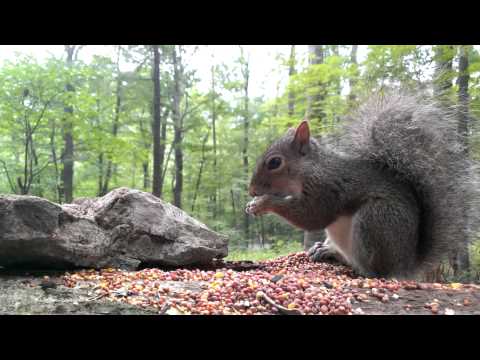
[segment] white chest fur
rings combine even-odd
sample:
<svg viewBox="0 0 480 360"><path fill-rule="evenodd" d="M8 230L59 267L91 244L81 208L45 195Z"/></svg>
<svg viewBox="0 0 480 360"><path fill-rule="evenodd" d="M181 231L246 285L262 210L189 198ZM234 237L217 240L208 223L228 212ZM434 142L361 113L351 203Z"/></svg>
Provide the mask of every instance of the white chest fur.
<svg viewBox="0 0 480 360"><path fill-rule="evenodd" d="M327 234L328 238L329 245L333 247L345 257L347 261L351 262L352 258L353 232L352 234L352 216L340 216L335 222L330 225L325 229Z"/></svg>

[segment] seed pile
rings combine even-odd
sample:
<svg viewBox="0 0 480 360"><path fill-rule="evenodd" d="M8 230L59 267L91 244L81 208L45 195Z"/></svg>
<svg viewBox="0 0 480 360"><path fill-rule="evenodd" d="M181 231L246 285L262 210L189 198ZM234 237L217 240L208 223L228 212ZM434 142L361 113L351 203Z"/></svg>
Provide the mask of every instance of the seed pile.
<svg viewBox="0 0 480 360"><path fill-rule="evenodd" d="M84 270L71 274L67 273L62 279L67 287L88 286L93 288L97 298L105 298L111 301L119 301L146 308L154 309L160 313L200 314L204 315L239 314L247 315L284 313L311 314L336 314L343 315L361 313L352 309L352 303L366 301L370 296L384 302L395 301L398 297L397 293L399 289L420 289L423 285L413 281L402 281L356 277L349 268L325 263L315 263L310 261L304 252L300 252L272 260L263 261L261 269L238 272L224 267L213 271L179 269L172 271L163 271L159 269L147 269L132 272L114 269L94 270ZM444 286L440 284L432 284L437 288Z"/></svg>

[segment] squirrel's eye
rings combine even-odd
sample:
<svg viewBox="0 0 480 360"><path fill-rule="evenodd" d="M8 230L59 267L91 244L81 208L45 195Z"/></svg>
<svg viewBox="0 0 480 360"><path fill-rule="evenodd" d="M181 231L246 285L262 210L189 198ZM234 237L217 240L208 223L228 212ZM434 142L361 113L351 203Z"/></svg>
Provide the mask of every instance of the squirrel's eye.
<svg viewBox="0 0 480 360"><path fill-rule="evenodd" d="M267 166L269 170L273 170L279 168L282 163L282 159L279 157L273 157L268 161Z"/></svg>

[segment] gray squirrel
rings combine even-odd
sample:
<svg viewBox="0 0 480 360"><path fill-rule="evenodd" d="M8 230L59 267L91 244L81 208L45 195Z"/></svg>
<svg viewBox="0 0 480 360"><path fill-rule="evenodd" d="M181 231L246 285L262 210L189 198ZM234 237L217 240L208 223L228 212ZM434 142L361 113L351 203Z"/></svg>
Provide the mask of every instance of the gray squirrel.
<svg viewBox="0 0 480 360"><path fill-rule="evenodd" d="M455 112L436 104L433 100L415 95L391 94L386 96L375 96L358 109L355 115L343 125L342 135L334 141L311 138L308 121L302 121L296 129L291 129L268 148L258 161L248 190L253 199L246 205L246 212L256 216L271 212L281 216L293 225L308 232L325 229L327 236L326 242L315 244L307 253L313 261L322 261L332 257L349 265L360 274L369 277L382 277L411 278L430 270L448 255L469 243L476 234L479 222L478 207L479 195L475 163L468 158L463 141L458 133Z"/></svg>

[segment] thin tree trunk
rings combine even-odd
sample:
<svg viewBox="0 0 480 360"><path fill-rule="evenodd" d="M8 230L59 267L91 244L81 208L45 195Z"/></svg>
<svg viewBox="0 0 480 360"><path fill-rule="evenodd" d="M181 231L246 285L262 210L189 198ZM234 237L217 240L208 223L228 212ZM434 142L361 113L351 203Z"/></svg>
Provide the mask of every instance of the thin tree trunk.
<svg viewBox="0 0 480 360"><path fill-rule="evenodd" d="M202 157L200 163L200 165L194 192L191 209L192 213L194 212L196 200L198 195L198 192L200 187L203 170L206 161L205 150L206 144L208 140L209 135L208 131L202 142Z"/></svg>
<svg viewBox="0 0 480 360"><path fill-rule="evenodd" d="M458 90L458 131L463 141L465 157L469 157L469 146L468 142L469 128L469 78L470 78L468 69L469 65L469 61L468 57L469 53L469 46L461 45L459 48L459 75L457 80ZM469 253L468 244L464 244L466 245L459 250L454 261L454 268L455 274L462 272L468 271L470 267ZM467 216L467 214L463 214L463 216Z"/></svg>
<svg viewBox="0 0 480 360"><path fill-rule="evenodd" d="M23 171L23 181L21 177L17 177L17 183L20 190L20 194L23 195L28 194L27 181L29 169L27 168L29 167L30 143L31 136L29 135L30 128L27 115L25 112L23 121L24 133L24 148Z"/></svg>
<svg viewBox="0 0 480 360"><path fill-rule="evenodd" d="M164 183L166 175L167 169L168 171L168 166L170 162L171 156L172 153L174 148L173 144L172 144L169 149L169 150L165 163L162 175L162 184ZM175 180L174 176L173 178L173 182ZM173 190L173 187L172 188Z"/></svg>
<svg viewBox="0 0 480 360"><path fill-rule="evenodd" d="M468 142L469 126L469 80L470 78L468 70L469 64L468 53L469 47L464 45L459 47L459 75L457 80L458 90L458 131L464 142L464 152L467 157L469 154Z"/></svg>
<svg viewBox="0 0 480 360"><path fill-rule="evenodd" d="M289 80L291 81L293 76L296 74L296 70L295 66L296 62L295 49L295 45L291 45L291 48L289 60ZM295 95L292 89L290 87L288 94L288 114L291 118L294 114L295 106Z"/></svg>
<svg viewBox="0 0 480 360"><path fill-rule="evenodd" d="M143 187L144 191L148 191L148 190L150 187L149 168L148 164L149 165L148 161L144 161L142 164L143 176Z"/></svg>
<svg viewBox="0 0 480 360"><path fill-rule="evenodd" d="M133 154L132 165L132 174L131 183L131 187L135 189L136 187L136 180L137 162L137 154L135 153Z"/></svg>
<svg viewBox="0 0 480 360"><path fill-rule="evenodd" d="M142 109L142 115L139 119L139 124L140 132L142 136L142 143L143 147L147 152L150 150L151 144L150 139L152 135L148 134L145 126L143 116L146 110ZM150 187L149 161L147 154L147 159L142 162L143 182L143 191L149 191Z"/></svg>
<svg viewBox="0 0 480 360"><path fill-rule="evenodd" d="M73 186L74 166L74 162L73 158L74 154L73 129L73 124L70 122L64 125L64 144L65 148L64 153L62 158L64 163L63 174L63 182L64 198L66 203L71 203L73 199Z"/></svg>
<svg viewBox="0 0 480 360"><path fill-rule="evenodd" d="M244 182L244 203L248 202L247 194L248 196L248 191L249 165L248 153L249 143L249 129L250 125L249 112L249 95L248 91L249 79L249 63L248 59L245 59L244 54L243 48L239 48L241 49L242 65L242 73L244 82L243 85L244 100L243 119L243 130L244 130L242 154L243 160ZM250 238L250 232L249 228L250 222L250 218L248 214L244 212L244 226L245 238L248 242Z"/></svg>
<svg viewBox="0 0 480 360"><path fill-rule="evenodd" d="M55 191L57 199L56 198L57 203L62 203L62 198L63 194L61 190L60 183L60 175L57 155L56 150L55 135L56 137L56 124L55 120L51 120L50 123L51 132L50 133L50 141L49 143L51 152L51 156L54 167L55 181Z"/></svg>
<svg viewBox="0 0 480 360"><path fill-rule="evenodd" d="M265 233L264 218L262 217L261 216L259 220L260 224L260 239L261 247L263 248L265 247L266 231Z"/></svg>
<svg viewBox="0 0 480 360"><path fill-rule="evenodd" d="M30 186L35 179L36 187L33 189L32 194L39 197L43 197L43 191L41 185L41 174L37 173L34 177L33 169L38 169L39 162L37 153L35 149L33 138L33 129L30 129L29 132L30 142L31 154L30 163L29 178Z"/></svg>
<svg viewBox="0 0 480 360"><path fill-rule="evenodd" d="M159 45L152 45L153 57L152 76L153 86L153 120L152 124L153 146L153 179L152 194L158 197L162 196L161 176L162 172L161 145L160 128L161 128L160 95L160 60Z"/></svg>
<svg viewBox="0 0 480 360"><path fill-rule="evenodd" d="M121 82L120 73L118 73L117 83L116 88L116 103L114 116L112 128L112 136L114 140L117 137L119 124L119 120L121 105ZM100 196L107 194L109 189L109 183L111 179L112 175L112 169L113 165L112 155L108 155L109 159L107 164L107 168ZM118 72L120 70L117 68Z"/></svg>
<svg viewBox="0 0 480 360"><path fill-rule="evenodd" d="M324 91L324 84L318 81L315 85L315 95L309 97L308 102L308 109L307 111L309 120L315 121L321 124L325 121L325 114L323 111L323 101L325 96ZM324 64L324 49L322 45L309 45L309 55L310 65Z"/></svg>
<svg viewBox="0 0 480 360"><path fill-rule="evenodd" d="M99 153L97 161L98 165L98 185L97 196L103 196L102 191L103 191L103 187L104 179L103 181L104 169L104 153L102 152Z"/></svg>
<svg viewBox="0 0 480 360"><path fill-rule="evenodd" d="M324 99L323 88L325 85L319 82L316 85L316 95L312 96L308 98L308 103L307 112L309 120L316 121L322 124L325 120L325 115L322 109L323 105L322 103ZM309 64L311 65L322 64L324 61L324 50L322 45L309 45L308 51L309 55ZM307 250L311 246L312 242L318 240L318 235L310 232L304 231L304 249Z"/></svg>
<svg viewBox="0 0 480 360"><path fill-rule="evenodd" d="M276 118L278 116L279 112L279 106L280 88L280 79L276 84L275 100L272 113L273 117L274 118Z"/></svg>
<svg viewBox="0 0 480 360"><path fill-rule="evenodd" d="M161 165L160 169L161 171L160 188L160 196L162 196L163 192L163 186L165 177L165 173L168 166L168 158L165 165L164 166L165 160L166 139L167 133L167 121L169 114L169 109L166 109L162 117L163 120L161 126L161 139L159 155Z"/></svg>
<svg viewBox="0 0 480 360"><path fill-rule="evenodd" d="M233 222L232 227L235 229L237 227L236 214L235 201L233 189L230 189L231 200L232 212L233 217L232 215Z"/></svg>
<svg viewBox="0 0 480 360"><path fill-rule="evenodd" d="M117 183L118 185L118 164L114 163L116 164L113 164L113 168L112 172L113 172L112 176L114 187L115 187Z"/></svg>
<svg viewBox="0 0 480 360"><path fill-rule="evenodd" d="M450 103L449 98L449 93L452 87L452 73L454 53L454 47L452 46L438 45L434 47L435 68L433 84L434 96L440 99L448 105Z"/></svg>
<svg viewBox="0 0 480 360"><path fill-rule="evenodd" d="M350 76L349 79L349 86L350 90L348 98L349 100L349 106L351 109L354 105L356 100L355 88L357 81L357 70L356 68L358 64L357 59L358 45L352 45L350 56L350 60L351 64L355 67L355 73Z"/></svg>
<svg viewBox="0 0 480 360"><path fill-rule="evenodd" d="M182 117L180 113L181 84L182 80L181 67L181 61L180 54L177 55L176 47L174 45L173 52L174 84L173 105L174 135L174 143L173 141L175 160L175 183L173 191L174 195L174 205L179 208L182 208L183 175L183 151L182 147L183 135L183 130Z"/></svg>
<svg viewBox="0 0 480 360"><path fill-rule="evenodd" d="M341 87L341 81L340 77L336 78L335 79L335 94L340 97L342 88ZM331 47L332 55L335 56L339 57L340 55L339 49L339 45L332 45ZM336 119L336 116L335 117Z"/></svg>
<svg viewBox="0 0 480 360"><path fill-rule="evenodd" d="M211 70L211 76L212 94L211 105L212 123L213 157L213 174L214 178L215 186L213 194L213 211L212 213L214 221L217 216L217 194L219 186L217 166L217 149L216 126L216 111L215 96L216 98L215 89L215 67L216 66L212 65ZM203 146L202 149L203 152Z"/></svg>
<svg viewBox="0 0 480 360"><path fill-rule="evenodd" d="M63 127L64 150L62 156L63 167L62 176L63 189L65 202L71 203L73 199L73 189L74 167L74 152L73 129L73 124L72 120L73 108L72 106L65 106L64 110L65 116ZM66 63L69 68L73 65L73 57L75 50L75 46L66 45L65 48L67 55ZM66 85L66 90L70 92L75 92L74 88L72 84L68 83Z"/></svg>

